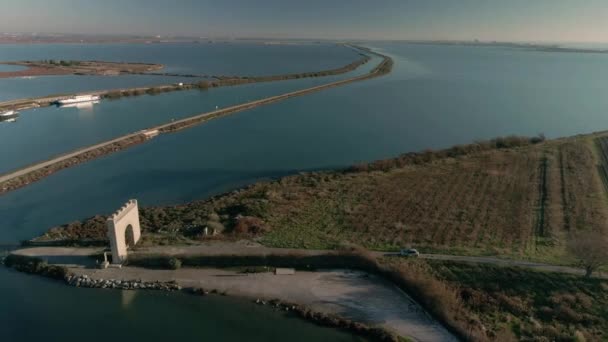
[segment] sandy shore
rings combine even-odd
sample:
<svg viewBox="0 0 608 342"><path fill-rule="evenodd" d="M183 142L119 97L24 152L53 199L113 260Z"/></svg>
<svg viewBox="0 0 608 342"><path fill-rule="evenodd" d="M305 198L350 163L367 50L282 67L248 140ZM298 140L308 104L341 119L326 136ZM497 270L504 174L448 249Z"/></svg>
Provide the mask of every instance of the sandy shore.
<svg viewBox="0 0 608 342"><path fill-rule="evenodd" d="M146 282L159 281L164 282L175 281L183 287L194 287L225 292L229 295L264 300L274 299L306 305L316 311L331 313L349 319L372 325L379 325L417 341L457 341L454 337L438 323L429 317L419 305L392 284L372 275L357 271L339 270L316 272L298 272L294 275L279 276L269 273L244 274L222 269L196 268L184 268L177 270L154 270L131 267L105 269L69 268L77 275L88 275L91 279L140 280Z"/></svg>
<svg viewBox="0 0 608 342"><path fill-rule="evenodd" d="M86 275L95 280L110 280L154 282L168 282L175 281L184 288L201 288L208 291L215 290L233 296L255 299L269 300L273 299L305 305L315 311L335 314L347 319L371 325L378 325L417 341L452 341L456 340L445 328L433 319L411 298L393 284L379 277L359 271L345 270L328 270L316 272L297 271L295 275L275 275L271 273L247 274L228 269L200 268L183 268L176 270L161 270L130 267L99 269L95 267L95 261L88 256L100 253L104 247L81 248L67 247L36 247L17 250L11 253L42 258L50 263L66 265L72 273L78 276ZM197 255L251 255L288 254L299 250L269 248L249 241L241 241L236 243L217 242L196 246L141 247L132 254ZM327 253L327 251L307 250L306 254L315 255Z"/></svg>

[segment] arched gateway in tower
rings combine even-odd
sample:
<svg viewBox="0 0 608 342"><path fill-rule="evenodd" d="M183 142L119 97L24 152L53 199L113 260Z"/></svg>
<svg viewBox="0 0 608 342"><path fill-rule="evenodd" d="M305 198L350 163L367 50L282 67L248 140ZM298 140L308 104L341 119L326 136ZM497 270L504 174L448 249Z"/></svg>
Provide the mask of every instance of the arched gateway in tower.
<svg viewBox="0 0 608 342"><path fill-rule="evenodd" d="M135 245L139 240L141 236L138 206L137 200L131 199L116 212L108 218L106 222L108 231L106 232L110 242L113 264L120 264L126 260L127 256L127 249Z"/></svg>

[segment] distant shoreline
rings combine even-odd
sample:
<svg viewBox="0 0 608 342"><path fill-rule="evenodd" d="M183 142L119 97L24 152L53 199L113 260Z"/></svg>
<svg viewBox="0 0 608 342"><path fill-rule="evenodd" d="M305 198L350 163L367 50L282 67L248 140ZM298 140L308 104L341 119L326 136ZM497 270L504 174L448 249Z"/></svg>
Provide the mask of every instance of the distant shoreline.
<svg viewBox="0 0 608 342"><path fill-rule="evenodd" d="M563 46L562 43L538 43L498 41L454 40L378 40L352 39L319 39L315 38L299 39L282 39L261 37L257 38L244 38L178 37L138 36L131 37L127 36L122 37L104 36L42 36L34 37L27 35L18 35L14 37L9 36L5 37L0 36L0 46L14 44L24 45L33 44L214 44L247 43L275 45L292 44L339 44L347 42L355 44L363 42L416 44L425 45L446 45L480 47L504 47L528 49L533 51L550 52L581 53L608 53L608 48L580 48Z"/></svg>
<svg viewBox="0 0 608 342"><path fill-rule="evenodd" d="M215 38L211 37L160 37L156 36L128 37L108 37L102 36L98 37L92 36L41 36L33 37L29 35L15 36L4 36L0 35L0 45L5 44L22 45L29 44L177 44L181 43L204 44L212 44L216 43L223 44L228 43L287 44L338 44L349 41L355 41L351 39L297 39L257 38L237 38L219 37Z"/></svg>
<svg viewBox="0 0 608 342"><path fill-rule="evenodd" d="M512 42L493 42L471 41L445 41L441 40L437 41L427 40L414 41L400 40L391 40L384 42L423 45L436 45L457 46L480 47L498 47L524 49L532 51L549 52L581 53L608 53L608 48L604 49L598 48L582 48L568 47L557 44L528 43Z"/></svg>

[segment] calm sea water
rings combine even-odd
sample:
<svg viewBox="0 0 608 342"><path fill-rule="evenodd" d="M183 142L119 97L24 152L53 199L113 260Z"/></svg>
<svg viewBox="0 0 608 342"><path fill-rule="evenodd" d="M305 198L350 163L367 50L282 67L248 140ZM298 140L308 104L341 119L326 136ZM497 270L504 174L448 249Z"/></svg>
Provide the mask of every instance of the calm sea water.
<svg viewBox="0 0 608 342"><path fill-rule="evenodd" d="M165 65L164 72L188 74L257 76L304 72L337 68L356 60L360 57L350 48L333 44L266 45L260 43L243 43L183 44L47 44L22 45L0 44L0 61L39 60L46 59L69 60L92 60L158 63ZM0 79L0 101L62 93L164 84L183 81L188 83L191 79L168 78L156 76L138 76L125 77L77 76L50 76L27 79L20 78ZM0 65L0 71L13 71L14 66Z"/></svg>
<svg viewBox="0 0 608 342"><path fill-rule="evenodd" d="M18 44L1 44L0 49L0 60L7 61L53 59L66 60L101 60L105 61L157 63L165 65L164 72L181 73L227 75L266 75L312 71L339 67L357 58L357 54L350 48L329 43L282 45L266 45L261 43L235 42L233 43L210 43L130 44L37 44L30 45Z"/></svg>
<svg viewBox="0 0 608 342"><path fill-rule="evenodd" d="M25 69L26 68L21 66L15 65L10 65L0 64L0 72L10 72L17 71Z"/></svg>
<svg viewBox="0 0 608 342"><path fill-rule="evenodd" d="M18 148L7 149L0 153L0 173L15 169L85 146L167 122L173 119L178 119L213 110L217 106L221 108L274 95L305 88L367 73L380 62L381 58L374 56L371 61L352 72L336 76L244 85L235 87L225 87L203 91L198 90L169 93L153 96L145 96L115 100L105 100L90 107L48 107L22 111L18 121L14 123L0 123L0 146L18 146Z"/></svg>
<svg viewBox="0 0 608 342"><path fill-rule="evenodd" d="M319 327L299 319L289 317L265 307L233 298L212 296L200 297L183 294L142 291L125 291L72 288L60 283L0 268L0 280L1 301L0 320L2 324L0 331L0 340L9 342L24 341L71 341L77 338L93 342L113 340L124 341L244 341L284 341L287 335L291 341L362 341L350 335L333 329Z"/></svg>
<svg viewBox="0 0 608 342"><path fill-rule="evenodd" d="M99 213L110 213L127 198L138 198L143 205L176 203L203 198L253 182L305 170L341 167L358 161L371 160L429 147L435 148L506 134L536 134L542 132L551 137L608 129L608 97L603 95L608 86L608 59L605 54L547 53L503 48L390 44L374 44L379 49L395 57L396 69L390 76L353 84L243 112L174 134L161 136L148 143L63 171L34 184L0 197L0 243L11 243L41 233L49 227ZM0 282L16 289L1 292L0 302L23 296L15 285L21 280L9 277L3 270ZM84 305L102 302L95 291L84 298L72 298L67 293L61 296L64 303ZM141 307L140 314L162 310L161 304L154 306L155 299L143 300L151 307ZM176 312L190 312L189 300L177 304ZM33 320L36 325L48 318L48 311L43 310ZM39 304L31 303L22 310L36 312ZM41 280L34 280L36 288L47 291ZM17 327L32 326L21 323Z"/></svg>

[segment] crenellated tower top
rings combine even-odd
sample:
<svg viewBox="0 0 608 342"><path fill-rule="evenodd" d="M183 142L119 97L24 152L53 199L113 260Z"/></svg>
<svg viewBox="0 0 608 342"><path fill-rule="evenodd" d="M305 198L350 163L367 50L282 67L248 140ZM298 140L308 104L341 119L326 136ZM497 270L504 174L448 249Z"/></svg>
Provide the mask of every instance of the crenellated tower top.
<svg viewBox="0 0 608 342"><path fill-rule="evenodd" d="M131 199L115 212L106 220L111 221L115 221L119 220L125 216L129 211L135 207L137 207L138 204L136 199Z"/></svg>

